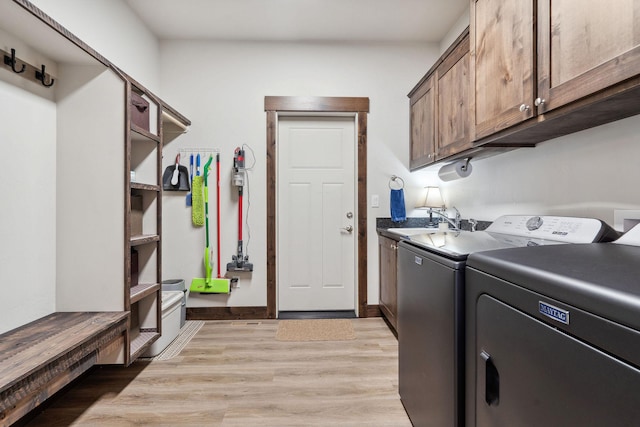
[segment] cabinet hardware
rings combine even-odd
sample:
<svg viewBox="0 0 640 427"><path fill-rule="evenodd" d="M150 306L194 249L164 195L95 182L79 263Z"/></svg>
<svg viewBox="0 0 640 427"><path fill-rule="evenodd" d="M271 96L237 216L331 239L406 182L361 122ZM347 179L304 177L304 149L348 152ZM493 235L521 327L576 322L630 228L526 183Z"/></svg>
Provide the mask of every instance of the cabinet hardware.
<svg viewBox="0 0 640 427"><path fill-rule="evenodd" d="M525 112L530 110L530 106L525 104L522 104L519 108L520 112Z"/></svg>
<svg viewBox="0 0 640 427"><path fill-rule="evenodd" d="M545 99L542 99L538 97L539 98L536 98L534 102L535 106L540 106L545 103Z"/></svg>

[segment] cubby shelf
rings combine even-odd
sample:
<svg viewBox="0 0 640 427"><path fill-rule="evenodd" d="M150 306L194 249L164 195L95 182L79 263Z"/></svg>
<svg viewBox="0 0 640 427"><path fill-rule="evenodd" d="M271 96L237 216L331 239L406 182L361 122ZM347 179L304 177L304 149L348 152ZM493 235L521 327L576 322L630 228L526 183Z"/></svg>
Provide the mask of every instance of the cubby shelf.
<svg viewBox="0 0 640 427"><path fill-rule="evenodd" d="M138 358L148 347L160 337L160 334L156 331L145 331L139 333L135 338L131 340L130 347L130 360L134 360Z"/></svg>
<svg viewBox="0 0 640 427"><path fill-rule="evenodd" d="M160 140L160 136L152 134L152 133L132 123L131 124L131 139L134 141L153 141L159 144Z"/></svg>
<svg viewBox="0 0 640 427"><path fill-rule="evenodd" d="M148 184L136 182L131 182L130 187L133 191L134 190L152 191L159 192L161 188L159 185Z"/></svg>
<svg viewBox="0 0 640 427"><path fill-rule="evenodd" d="M143 284L139 284L130 288L130 301L132 304L139 301L148 296L156 292L160 289L160 283L147 283Z"/></svg>
<svg viewBox="0 0 640 427"><path fill-rule="evenodd" d="M160 236L158 235L137 235L135 236L131 236L130 243L132 247L137 246L144 245L149 243L156 242L160 241Z"/></svg>

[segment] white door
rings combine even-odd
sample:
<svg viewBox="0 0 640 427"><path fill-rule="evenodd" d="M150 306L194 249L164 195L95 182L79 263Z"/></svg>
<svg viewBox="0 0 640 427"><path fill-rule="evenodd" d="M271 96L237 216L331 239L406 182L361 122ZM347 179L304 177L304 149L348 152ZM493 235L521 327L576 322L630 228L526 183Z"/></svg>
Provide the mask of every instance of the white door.
<svg viewBox="0 0 640 427"><path fill-rule="evenodd" d="M280 117L278 122L277 201L277 233L278 311L355 310L355 244L356 240L355 183L355 117Z"/></svg>

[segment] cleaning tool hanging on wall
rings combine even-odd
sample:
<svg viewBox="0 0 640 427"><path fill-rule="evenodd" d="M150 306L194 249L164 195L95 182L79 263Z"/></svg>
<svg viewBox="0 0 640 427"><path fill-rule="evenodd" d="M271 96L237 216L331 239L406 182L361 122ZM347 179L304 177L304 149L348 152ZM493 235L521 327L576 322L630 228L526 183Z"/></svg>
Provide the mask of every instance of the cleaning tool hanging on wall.
<svg viewBox="0 0 640 427"><path fill-rule="evenodd" d="M205 219L204 207L203 200L203 178L200 174L200 154L198 154L196 158L196 175L193 179L192 192L192 221L195 226L200 226L204 225Z"/></svg>
<svg viewBox="0 0 640 427"><path fill-rule="evenodd" d="M243 216L243 191L245 183L245 176L246 172L245 165L245 152L240 147L236 147L234 155L233 184L238 187L238 237L237 254L231 257L233 261L227 264L227 271L240 271L249 272L253 271L253 264L248 262L249 256L243 254L243 238L242 234Z"/></svg>
<svg viewBox="0 0 640 427"><path fill-rule="evenodd" d="M218 152L216 155L216 198L217 220L217 277L214 281L214 287L222 289L226 289L226 293L230 292L230 281L221 275L221 221L220 214L221 216L220 197L220 155Z"/></svg>
<svg viewBox="0 0 640 427"><path fill-rule="evenodd" d="M189 182L191 187L193 186L193 182L194 162L194 157L193 153L190 153L189 160ZM186 198L186 205L187 207L192 206L192 195L191 190L187 193Z"/></svg>
<svg viewBox="0 0 640 427"><path fill-rule="evenodd" d="M194 278L191 283L190 288L190 292L209 293L229 293L229 281L225 279L212 279L212 270L210 254L209 228L208 205L208 174L213 158L211 155L205 165L203 173L204 177L204 207L206 242L204 253L204 258L205 278Z"/></svg>

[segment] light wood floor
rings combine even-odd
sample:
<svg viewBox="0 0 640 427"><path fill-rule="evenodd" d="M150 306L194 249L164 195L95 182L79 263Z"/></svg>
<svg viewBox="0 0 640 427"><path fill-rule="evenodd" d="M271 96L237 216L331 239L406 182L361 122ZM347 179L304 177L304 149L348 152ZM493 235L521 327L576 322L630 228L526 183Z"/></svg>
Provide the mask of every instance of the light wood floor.
<svg viewBox="0 0 640 427"><path fill-rule="evenodd" d="M384 426L395 427L412 426L398 396L397 341L381 318L352 320L356 336L356 340L315 342L282 342L275 339L278 321L209 321L204 325L178 357L165 361L137 362L128 368L116 367L101 367L93 371L60 396L43 412L29 422L28 426L171 426Z"/></svg>

